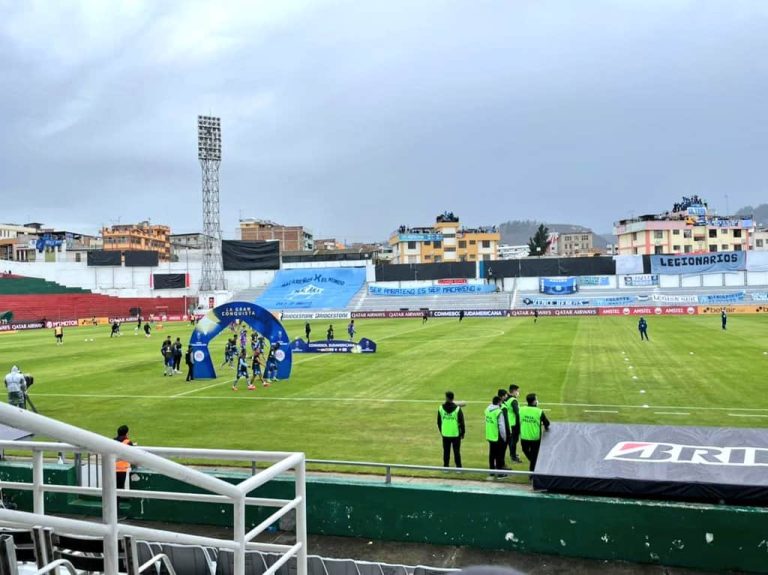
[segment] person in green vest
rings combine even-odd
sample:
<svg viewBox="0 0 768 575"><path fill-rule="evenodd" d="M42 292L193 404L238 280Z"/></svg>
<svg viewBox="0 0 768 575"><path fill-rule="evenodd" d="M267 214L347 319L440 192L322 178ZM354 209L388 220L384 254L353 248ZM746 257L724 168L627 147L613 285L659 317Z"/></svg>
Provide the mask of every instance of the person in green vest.
<svg viewBox="0 0 768 575"><path fill-rule="evenodd" d="M443 467L449 467L451 446L453 448L454 460L456 467L462 467L460 449L461 440L463 440L465 433L465 423L463 413L459 404L454 402L454 393L448 390L445 394L445 402L438 408L437 421L437 425L442 437L443 451Z"/></svg>
<svg viewBox="0 0 768 575"><path fill-rule="evenodd" d="M492 470L501 470L504 468L503 461L506 444L508 425L506 421L506 416L501 407L502 399L498 396L494 396L490 404L485 411L485 433L486 439L489 445L489 468ZM495 476L491 473L490 478Z"/></svg>
<svg viewBox="0 0 768 575"><path fill-rule="evenodd" d="M538 401L535 393L529 393L526 397L527 404L519 409L521 447L523 452L530 462L529 470L534 471L540 447L542 434L541 430L542 424L547 432L550 426L550 422L547 418L542 409L538 408Z"/></svg>
<svg viewBox="0 0 768 575"><path fill-rule="evenodd" d="M522 462L517 453L517 446L520 436L520 423L518 397L519 397L519 386L512 383L509 387L509 392L504 405L507 409L510 431L509 450L511 461L517 463Z"/></svg>

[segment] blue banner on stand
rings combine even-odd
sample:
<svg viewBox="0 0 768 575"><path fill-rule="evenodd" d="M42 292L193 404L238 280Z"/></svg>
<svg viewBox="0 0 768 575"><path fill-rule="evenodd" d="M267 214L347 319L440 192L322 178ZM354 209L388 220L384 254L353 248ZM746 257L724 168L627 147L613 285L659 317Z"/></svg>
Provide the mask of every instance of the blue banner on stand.
<svg viewBox="0 0 768 575"><path fill-rule="evenodd" d="M189 344L192 350L193 364L193 371L195 379L212 379L217 377L208 347L209 343L220 333L234 322L240 321L266 338L272 347L279 344L275 357L277 361L277 378L281 380L289 378L291 372L292 360L290 341L282 324L267 310L252 303L235 301L226 303L211 310L203 317L199 319L191 336Z"/></svg>
<svg viewBox="0 0 768 575"><path fill-rule="evenodd" d="M366 277L365 268L359 268L316 268L285 270L278 271L272 282L265 291L256 301L258 305L274 310L344 309L355 294L363 287Z"/></svg>
<svg viewBox="0 0 768 575"><path fill-rule="evenodd" d="M650 255L651 265L651 272L655 274L694 274L728 272L746 270L746 252L741 251L690 255Z"/></svg>
<svg viewBox="0 0 768 575"><path fill-rule="evenodd" d="M376 343L366 338L362 338L359 342L346 341L342 340L321 340L308 343L301 338L298 338L291 343L291 348L294 353L375 353L377 347Z"/></svg>
<svg viewBox="0 0 768 575"><path fill-rule="evenodd" d="M545 277L541 277L539 289L540 293L551 294L571 294L576 293L578 288L576 277L565 277L559 278Z"/></svg>
<svg viewBox="0 0 768 575"><path fill-rule="evenodd" d="M491 284L467 284L445 285L434 285L421 287L399 288L389 287L371 284L368 290L370 295L379 296L420 296L439 295L462 294L492 293L496 291L496 286Z"/></svg>

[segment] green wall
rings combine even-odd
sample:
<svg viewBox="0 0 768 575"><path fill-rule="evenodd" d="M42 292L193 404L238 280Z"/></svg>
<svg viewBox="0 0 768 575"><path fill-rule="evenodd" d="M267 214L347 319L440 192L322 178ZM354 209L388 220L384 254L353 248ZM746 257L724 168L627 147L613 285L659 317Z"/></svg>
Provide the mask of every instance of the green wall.
<svg viewBox="0 0 768 575"><path fill-rule="evenodd" d="M430 483L388 485L378 481L313 477L307 481L308 532L317 534L476 547L659 564L709 570L737 570L768 573L768 508L672 503L622 499L550 495L497 486L460 487ZM231 506L145 499L133 501L122 513L136 519L229 526L232 520ZM157 474L140 470L132 472L134 489L194 492L201 491ZM98 514L98 507L80 498L50 495L49 511ZM251 495L290 499L294 496L294 483L288 480L274 480ZM74 484L74 470L69 466L46 466L46 480ZM1 463L0 479L31 478L29 465ZM250 509L246 518L252 527L274 510ZM216 475L235 484L246 474L224 473ZM31 506L31 496L19 495L16 503Z"/></svg>

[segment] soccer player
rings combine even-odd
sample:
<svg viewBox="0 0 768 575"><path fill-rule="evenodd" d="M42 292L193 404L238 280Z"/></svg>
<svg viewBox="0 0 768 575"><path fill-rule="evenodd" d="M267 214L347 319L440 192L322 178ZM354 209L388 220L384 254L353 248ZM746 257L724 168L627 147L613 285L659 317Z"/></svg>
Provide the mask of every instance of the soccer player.
<svg viewBox="0 0 768 575"><path fill-rule="evenodd" d="M266 359L265 376L266 381L270 382L275 382L277 378L277 364L276 353L280 346L279 342L275 342L271 344L269 352Z"/></svg>
<svg viewBox="0 0 768 575"><path fill-rule="evenodd" d="M114 337L115 336L119 336L119 324L117 320L114 320L111 326L111 331L110 338Z"/></svg>
<svg viewBox="0 0 768 575"><path fill-rule="evenodd" d="M245 378L246 381L248 381L248 372L246 360L246 353L244 349L240 353L238 357L236 379L232 387L233 390L237 391L237 386L241 377ZM249 388L251 387L249 384Z"/></svg>
<svg viewBox="0 0 768 575"><path fill-rule="evenodd" d="M443 453L443 467L449 467L451 447L453 448L454 460L456 467L462 467L460 448L461 441L464 437L465 433L465 425L463 413L458 405L454 401L454 393L448 390L445 394L445 403L439 406L437 418L437 425L442 437Z"/></svg>
<svg viewBox="0 0 768 575"><path fill-rule="evenodd" d="M644 338L647 342L649 340L647 332L647 323L644 317L641 316L638 323L638 329L640 334L641 342Z"/></svg>
<svg viewBox="0 0 768 575"><path fill-rule="evenodd" d="M464 310L460 310L459 313L459 322L463 322L462 321L464 318L465 314Z"/></svg>
<svg viewBox="0 0 768 575"><path fill-rule="evenodd" d="M538 456L541 442L541 426L543 425L546 431L549 431L550 423L542 409L538 408L538 401L535 393L529 393L526 397L527 405L520 408L519 413L521 425L521 446L523 451L530 463L529 470L534 472Z"/></svg>
<svg viewBox="0 0 768 575"><path fill-rule="evenodd" d="M331 342L334 338L334 333L333 326L331 325L329 325L329 327L327 331L327 341Z"/></svg>
<svg viewBox="0 0 768 575"><path fill-rule="evenodd" d="M151 338L151 326L149 322L145 322L147 323L144 323L144 329L145 337L149 338L150 336Z"/></svg>
<svg viewBox="0 0 768 575"><path fill-rule="evenodd" d="M534 323L536 323L538 318L538 310L536 309L534 309Z"/></svg>
<svg viewBox="0 0 768 575"><path fill-rule="evenodd" d="M258 377L264 387L269 387L270 384L264 380L262 373L261 362L261 350L257 348L254 352L252 358L251 369L252 373L250 381L248 388L250 390L256 389L254 382L257 377Z"/></svg>
<svg viewBox="0 0 768 575"><path fill-rule="evenodd" d="M193 372L194 359L191 346L188 346L187 350L185 353L185 362L187 366L188 370L186 378L187 383L194 380L194 370Z"/></svg>
<svg viewBox="0 0 768 575"><path fill-rule="evenodd" d="M311 326L308 320L305 324L305 334L307 342L311 341L310 340L311 328Z"/></svg>
<svg viewBox="0 0 768 575"><path fill-rule="evenodd" d="M424 310L422 316L422 324L426 323L428 321L429 315L428 310Z"/></svg>
<svg viewBox="0 0 768 575"><path fill-rule="evenodd" d="M724 308L721 312L721 322L722 330L726 330L727 318L727 313L725 309Z"/></svg>
<svg viewBox="0 0 768 575"><path fill-rule="evenodd" d="M353 318L348 325L347 330L350 340L351 341L353 341L355 333L355 329L354 320Z"/></svg>
<svg viewBox="0 0 768 575"><path fill-rule="evenodd" d="M63 327L59 325L54 329L55 335L56 344L59 345L63 345Z"/></svg>
<svg viewBox="0 0 768 575"><path fill-rule="evenodd" d="M181 361L183 354L183 347L180 341L180 338L177 337L173 345L173 357L174 361L173 368L175 373L181 373L180 369Z"/></svg>

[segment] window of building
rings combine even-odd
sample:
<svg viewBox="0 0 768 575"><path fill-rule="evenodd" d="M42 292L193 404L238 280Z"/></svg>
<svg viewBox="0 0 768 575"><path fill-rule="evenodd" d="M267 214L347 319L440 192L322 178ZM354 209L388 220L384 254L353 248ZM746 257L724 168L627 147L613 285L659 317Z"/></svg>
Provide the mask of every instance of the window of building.
<svg viewBox="0 0 768 575"><path fill-rule="evenodd" d="M441 256L435 255L433 261L435 262L433 263L438 263L442 261L442 260Z"/></svg>
<svg viewBox="0 0 768 575"><path fill-rule="evenodd" d="M433 245L434 249L441 249L442 247L442 241L434 241Z"/></svg>
<svg viewBox="0 0 768 575"><path fill-rule="evenodd" d="M487 254L484 254L483 257L483 261L489 261L491 259L491 255Z"/></svg>
<svg viewBox="0 0 768 575"><path fill-rule="evenodd" d="M582 241L587 241L589 240L589 236L587 235L582 235L581 238Z"/></svg>
<svg viewBox="0 0 768 575"><path fill-rule="evenodd" d="M729 251L729 247L728 244L722 244L721 247L721 251Z"/></svg>
<svg viewBox="0 0 768 575"><path fill-rule="evenodd" d="M469 240L469 245L474 245L476 244L476 240Z"/></svg>
<svg viewBox="0 0 768 575"><path fill-rule="evenodd" d="M425 255L424 257L425 261L430 261L432 258L432 256L430 255Z"/></svg>
<svg viewBox="0 0 768 575"><path fill-rule="evenodd" d="M763 247L764 245L764 240L762 239L757 239L755 242L756 247Z"/></svg>
<svg viewBox="0 0 768 575"><path fill-rule="evenodd" d="M431 244L431 241L428 240L423 242L423 245L428 246L432 245Z"/></svg>
<svg viewBox="0 0 768 575"><path fill-rule="evenodd" d="M717 229L711 229L709 230L708 231L708 237L711 238L716 238L717 236Z"/></svg>
<svg viewBox="0 0 768 575"><path fill-rule="evenodd" d="M683 230L683 237L685 238L689 238L689 240L692 236L692 230L688 229L684 229L686 230Z"/></svg>
<svg viewBox="0 0 768 575"><path fill-rule="evenodd" d="M446 252L455 252L456 250L456 248L454 247L447 247L443 250Z"/></svg>
<svg viewBox="0 0 768 575"><path fill-rule="evenodd" d="M410 249L416 249L416 242L414 241L409 241L407 244L407 248Z"/></svg>
<svg viewBox="0 0 768 575"><path fill-rule="evenodd" d="M742 236L742 230L740 229L734 229L733 232L733 237L736 238L741 238Z"/></svg>
<svg viewBox="0 0 768 575"><path fill-rule="evenodd" d="M680 230L678 229L676 229L672 231L673 236L674 235L678 235L680 234Z"/></svg>
<svg viewBox="0 0 768 575"><path fill-rule="evenodd" d="M712 252L717 252L717 245L715 244L710 244L709 247L709 251Z"/></svg>
<svg viewBox="0 0 768 575"><path fill-rule="evenodd" d="M654 233L654 239L663 239L663 231L661 230L655 230Z"/></svg>
<svg viewBox="0 0 768 575"><path fill-rule="evenodd" d="M691 253L692 249L692 246L690 245L685 245L684 248L684 253Z"/></svg>
<svg viewBox="0 0 768 575"><path fill-rule="evenodd" d="M638 238L638 236L637 232L633 232L632 235L633 242L634 240L635 242Z"/></svg>
<svg viewBox="0 0 768 575"><path fill-rule="evenodd" d="M469 260L475 260L475 254L469 254L468 256Z"/></svg>
<svg viewBox="0 0 768 575"><path fill-rule="evenodd" d="M739 244L735 244L733 247L733 251L742 251L742 246Z"/></svg>
<svg viewBox="0 0 768 575"><path fill-rule="evenodd" d="M663 246L655 246L654 249L654 254L659 255L664 253L663 248Z"/></svg>
<svg viewBox="0 0 768 575"><path fill-rule="evenodd" d="M482 240L482 248L490 248L490 240Z"/></svg>
<svg viewBox="0 0 768 575"><path fill-rule="evenodd" d="M466 244L467 246L466 240L460 240L459 239L458 244L459 249L466 249Z"/></svg>
<svg viewBox="0 0 768 575"><path fill-rule="evenodd" d="M678 245L673 245L673 252L676 252L674 253L680 252L680 246Z"/></svg>
<svg viewBox="0 0 768 575"><path fill-rule="evenodd" d="M637 255L638 254L638 250L635 246L633 249L632 247L633 253L633 255Z"/></svg>
<svg viewBox="0 0 768 575"><path fill-rule="evenodd" d="M720 234L723 235L727 235L729 231L728 229L722 228L720 230Z"/></svg>

